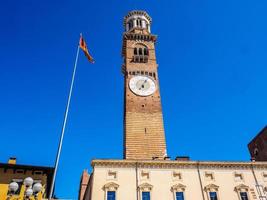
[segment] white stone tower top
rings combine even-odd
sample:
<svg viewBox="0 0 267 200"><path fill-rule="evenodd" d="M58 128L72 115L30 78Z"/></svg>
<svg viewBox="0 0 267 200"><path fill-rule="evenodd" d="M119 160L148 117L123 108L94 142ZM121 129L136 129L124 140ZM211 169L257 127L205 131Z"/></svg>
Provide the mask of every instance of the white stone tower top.
<svg viewBox="0 0 267 200"><path fill-rule="evenodd" d="M146 29L150 34L150 28L152 21L151 17L144 11L136 10L129 12L124 18L124 23L125 31L127 32L132 30L133 29Z"/></svg>

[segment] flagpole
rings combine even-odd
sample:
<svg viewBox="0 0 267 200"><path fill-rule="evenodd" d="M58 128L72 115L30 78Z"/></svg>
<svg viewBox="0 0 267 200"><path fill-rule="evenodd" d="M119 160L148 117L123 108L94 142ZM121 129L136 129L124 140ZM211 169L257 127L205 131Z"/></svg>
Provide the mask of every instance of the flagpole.
<svg viewBox="0 0 267 200"><path fill-rule="evenodd" d="M51 200L54 189L55 181L57 173L58 166L61 152L64 135L67 121L69 109L70 104L72 95L73 88L75 77L77 65L79 54L79 52L80 48L78 44L78 46L76 56L75 63L73 71L71 83L69 91L68 99L65 111L63 124L62 127L61 135L59 144L58 148L57 155L55 163L53 176L48 199Z"/></svg>

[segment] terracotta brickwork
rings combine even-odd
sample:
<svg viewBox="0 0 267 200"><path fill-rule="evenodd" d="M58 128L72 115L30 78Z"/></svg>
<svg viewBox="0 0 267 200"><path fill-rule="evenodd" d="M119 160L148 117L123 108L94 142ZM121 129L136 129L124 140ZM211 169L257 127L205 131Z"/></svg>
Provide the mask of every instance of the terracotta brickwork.
<svg viewBox="0 0 267 200"><path fill-rule="evenodd" d="M250 153L252 159L256 161L267 161L267 125L248 145L248 146Z"/></svg>
<svg viewBox="0 0 267 200"><path fill-rule="evenodd" d="M124 87L125 92L124 113L124 159L151 159L157 157L162 160L166 155L166 146L161 104L159 84L155 51L155 46L156 36L151 34L145 29L135 28L124 33L123 38L123 47L122 54L124 57L124 62L122 70L125 78ZM135 75L141 75L150 77L156 85L156 90L152 95L146 96L139 96L132 92L129 86L129 82ZM138 51L139 48L147 48L148 50L147 60L143 62L136 62L134 59L134 51L135 47Z"/></svg>
<svg viewBox="0 0 267 200"><path fill-rule="evenodd" d="M157 157L162 158L166 155L165 148L166 150L165 142L163 126L162 121L162 112L153 113L131 112L126 112L125 121L125 147L126 151L125 158L128 159L152 159L152 157Z"/></svg>
<svg viewBox="0 0 267 200"><path fill-rule="evenodd" d="M90 176L87 170L84 170L81 177L80 184L79 198L77 199L81 200L85 199L84 198L85 193L87 188L90 177Z"/></svg>

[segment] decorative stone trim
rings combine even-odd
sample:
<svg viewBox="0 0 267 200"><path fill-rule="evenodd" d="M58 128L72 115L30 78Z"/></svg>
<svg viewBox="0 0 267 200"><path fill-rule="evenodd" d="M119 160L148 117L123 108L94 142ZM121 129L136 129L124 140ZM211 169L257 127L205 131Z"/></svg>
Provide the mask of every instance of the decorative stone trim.
<svg viewBox="0 0 267 200"><path fill-rule="evenodd" d="M215 181L215 177L213 172L207 171L206 171L204 175L206 181Z"/></svg>
<svg viewBox="0 0 267 200"><path fill-rule="evenodd" d="M124 35L124 39L132 40L147 41L151 41L155 42L157 38L157 36L152 34L146 35L148 34L144 34L130 33L125 33Z"/></svg>
<svg viewBox="0 0 267 200"><path fill-rule="evenodd" d="M249 191L249 187L248 186L243 184L239 184L239 185L235 187L235 191L238 192L248 192Z"/></svg>
<svg viewBox="0 0 267 200"><path fill-rule="evenodd" d="M217 198L219 200L220 200L218 189L219 189L219 186L218 186L214 184L210 184L204 187L204 192L205 190L208 199L211 199L210 194L210 192L216 192Z"/></svg>
<svg viewBox="0 0 267 200"><path fill-rule="evenodd" d="M176 192L183 192L184 197L185 195L185 190L186 186L182 184L178 183L179 184L176 184L171 187L171 191L173 194L173 199L176 200Z"/></svg>
<svg viewBox="0 0 267 200"><path fill-rule="evenodd" d="M117 177L118 175L117 171L112 170L108 170L107 173L107 180L117 180Z"/></svg>
<svg viewBox="0 0 267 200"><path fill-rule="evenodd" d="M244 175L242 173L238 172L234 172L234 180L237 182L244 182Z"/></svg>
<svg viewBox="0 0 267 200"><path fill-rule="evenodd" d="M242 200L240 194L240 192L246 192L247 194L248 199L250 200L251 199L249 190L249 186L242 184L239 185L235 187L235 191L236 191L238 196L240 200Z"/></svg>
<svg viewBox="0 0 267 200"><path fill-rule="evenodd" d="M119 186L119 185L113 182L110 182L108 183L103 186L103 190L106 191L117 191L117 190Z"/></svg>
<svg viewBox="0 0 267 200"><path fill-rule="evenodd" d="M149 171L145 170L141 170L140 174L141 178L141 180L149 180L150 179L150 175Z"/></svg>
<svg viewBox="0 0 267 200"><path fill-rule="evenodd" d="M150 184L148 183L144 183L138 186L138 190L142 192L143 191L145 191L150 192L153 188L154 187Z"/></svg>
<svg viewBox="0 0 267 200"><path fill-rule="evenodd" d="M266 169L267 171L267 162L213 162L207 162L187 161L183 161L155 160L146 160L142 161L134 160L92 160L91 162L91 166L93 167L97 166L98 167L110 167L108 168L115 167L121 167L125 168L126 167L133 168L137 166L139 168L150 168L171 169L176 168L174 169L192 168L192 169L197 167L198 164L201 169L209 168L207 169L249 169L253 166L254 169Z"/></svg>
<svg viewBox="0 0 267 200"><path fill-rule="evenodd" d="M184 192L186 187L185 185L178 183L180 184L176 184L171 187L171 191L174 192Z"/></svg>
<svg viewBox="0 0 267 200"><path fill-rule="evenodd" d="M172 177L173 181L182 181L183 177L182 178L182 173L178 171L173 171L172 173Z"/></svg>
<svg viewBox="0 0 267 200"><path fill-rule="evenodd" d="M219 187L220 186L218 186L214 184L210 184L206 186L205 185L204 190L207 192L217 192Z"/></svg>

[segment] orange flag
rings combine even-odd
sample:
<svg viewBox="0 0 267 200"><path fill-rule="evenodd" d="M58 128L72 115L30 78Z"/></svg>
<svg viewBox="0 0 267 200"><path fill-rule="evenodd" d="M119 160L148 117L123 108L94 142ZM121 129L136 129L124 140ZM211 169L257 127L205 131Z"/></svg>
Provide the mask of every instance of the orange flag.
<svg viewBox="0 0 267 200"><path fill-rule="evenodd" d="M83 37L82 38L82 34L80 37L79 46L83 51L88 60L92 63L94 63L95 62L93 58L90 54L88 50L87 46Z"/></svg>

